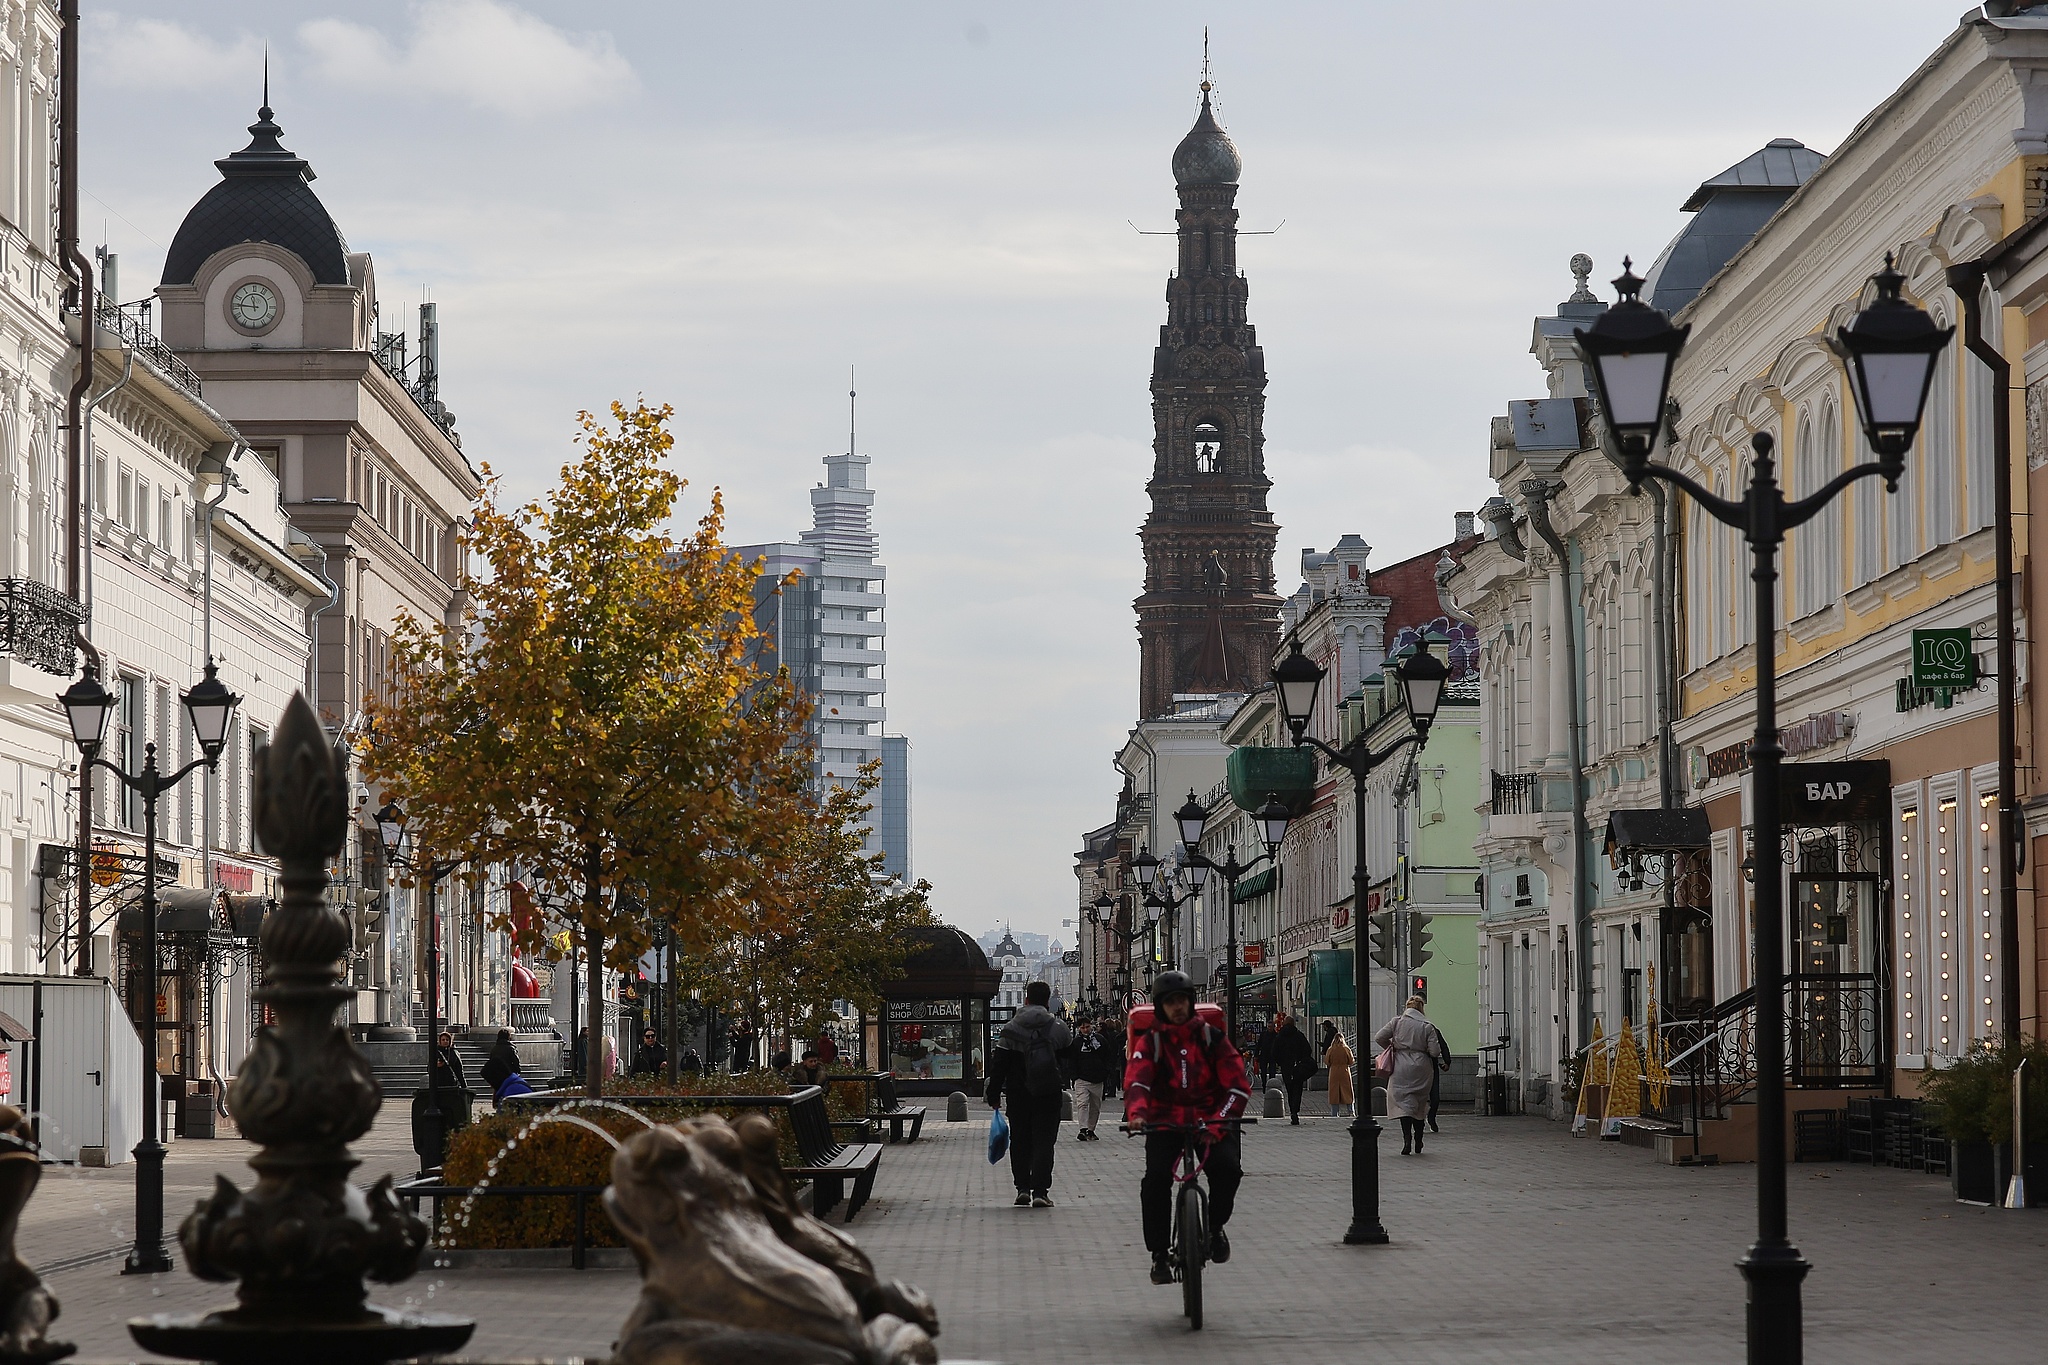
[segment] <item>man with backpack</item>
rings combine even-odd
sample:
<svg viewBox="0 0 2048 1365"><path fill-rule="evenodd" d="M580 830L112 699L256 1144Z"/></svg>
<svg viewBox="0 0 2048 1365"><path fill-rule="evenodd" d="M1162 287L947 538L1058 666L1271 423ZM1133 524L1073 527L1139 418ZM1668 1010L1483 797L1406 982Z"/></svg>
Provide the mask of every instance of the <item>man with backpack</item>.
<svg viewBox="0 0 2048 1365"><path fill-rule="evenodd" d="M1060 1119L1060 1099L1067 1079L1059 1057L1071 1047L1072 1038L1066 1025L1049 1012L1050 984L1037 980L1026 986L1026 1003L1002 1029L989 1060L985 1101L993 1108L1001 1109L1004 1098L1009 1100L1010 1154L1017 1207L1051 1208L1049 1189Z"/></svg>

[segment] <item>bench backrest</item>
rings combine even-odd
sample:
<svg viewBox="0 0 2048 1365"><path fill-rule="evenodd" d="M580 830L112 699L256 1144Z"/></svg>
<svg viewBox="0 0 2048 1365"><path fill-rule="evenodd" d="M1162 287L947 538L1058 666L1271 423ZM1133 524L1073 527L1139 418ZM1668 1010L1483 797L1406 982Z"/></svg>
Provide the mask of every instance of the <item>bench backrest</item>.
<svg viewBox="0 0 2048 1365"><path fill-rule="evenodd" d="M886 1113L892 1112L900 1107L894 1086L894 1076L890 1073L883 1073L878 1076L876 1083L876 1107L879 1112Z"/></svg>
<svg viewBox="0 0 2048 1365"><path fill-rule="evenodd" d="M801 1159L807 1164L820 1164L836 1154L841 1144L833 1136L823 1088L808 1087L794 1095L790 1106L792 1123Z"/></svg>

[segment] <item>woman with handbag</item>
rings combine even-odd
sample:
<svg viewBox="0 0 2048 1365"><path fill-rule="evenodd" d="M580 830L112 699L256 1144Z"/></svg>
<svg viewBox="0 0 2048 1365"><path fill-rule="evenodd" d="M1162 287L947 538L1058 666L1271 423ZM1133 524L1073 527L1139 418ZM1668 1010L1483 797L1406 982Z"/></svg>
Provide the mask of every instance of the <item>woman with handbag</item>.
<svg viewBox="0 0 2048 1365"><path fill-rule="evenodd" d="M1421 996L1410 996L1402 1014L1388 1021L1375 1035L1375 1044L1382 1049L1376 1061L1377 1072L1386 1080L1389 1113L1400 1117L1403 1134L1402 1155L1421 1154L1432 1081L1437 1069L1437 1031L1423 1013L1425 1001Z"/></svg>

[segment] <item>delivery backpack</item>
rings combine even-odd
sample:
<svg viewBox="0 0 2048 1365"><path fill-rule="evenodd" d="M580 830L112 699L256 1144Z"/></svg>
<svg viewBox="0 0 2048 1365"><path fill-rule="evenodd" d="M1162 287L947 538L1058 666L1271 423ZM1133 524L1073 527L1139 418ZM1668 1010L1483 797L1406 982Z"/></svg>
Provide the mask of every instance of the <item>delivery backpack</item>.
<svg viewBox="0 0 2048 1365"><path fill-rule="evenodd" d="M1128 1012L1127 1033L1135 1040L1136 1036L1150 1030L1154 1026L1157 1006L1148 1003L1135 1006ZM1195 1007L1195 1018L1226 1036L1224 1011L1221 1006L1212 1002L1198 1002Z"/></svg>

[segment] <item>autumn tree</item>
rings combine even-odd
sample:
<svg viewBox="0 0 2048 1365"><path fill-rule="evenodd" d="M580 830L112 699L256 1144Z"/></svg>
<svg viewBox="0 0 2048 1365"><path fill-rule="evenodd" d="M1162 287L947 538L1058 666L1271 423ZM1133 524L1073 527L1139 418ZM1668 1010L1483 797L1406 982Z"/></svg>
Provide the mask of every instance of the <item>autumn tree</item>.
<svg viewBox="0 0 2048 1365"><path fill-rule="evenodd" d="M677 981L733 1014L806 1026L841 998L871 1012L881 1009L883 984L899 973L911 945L905 930L932 921L928 882L907 886L887 875L884 855L864 849L870 795L879 781L879 762L869 762L848 784L828 787L812 800L813 814L795 830L788 860L779 868L781 917L761 920L706 953L679 964Z"/></svg>
<svg viewBox="0 0 2048 1365"><path fill-rule="evenodd" d="M580 413L579 458L561 468L559 484L545 499L505 507L503 482L486 467L482 501L463 539L478 570L461 585L468 597L459 630L411 620L395 631L390 695L372 698L368 771L404 809L422 862L430 858L515 866L542 903L579 932L587 950L593 1019L599 1019L603 966L627 967L649 944L648 911L670 920L685 951L703 949L784 917L793 834L808 824L802 698L783 673L765 676L754 665L756 563L743 562L723 544L723 504L716 490L693 532L679 538L667 530L686 482L668 468L670 408L612 404L610 425ZM530 950L550 951L545 921L501 922ZM601 1084L602 1028L590 1027L587 1078L593 1094Z"/></svg>

